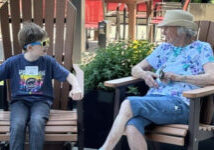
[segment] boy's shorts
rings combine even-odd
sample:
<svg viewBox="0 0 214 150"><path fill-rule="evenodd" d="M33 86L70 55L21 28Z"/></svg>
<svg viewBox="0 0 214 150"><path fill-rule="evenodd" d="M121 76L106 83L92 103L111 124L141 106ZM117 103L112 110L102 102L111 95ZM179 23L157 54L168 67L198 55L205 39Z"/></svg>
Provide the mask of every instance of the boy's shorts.
<svg viewBox="0 0 214 150"><path fill-rule="evenodd" d="M186 124L188 123L189 111L189 107L183 100L178 97L159 95L147 95L142 97L138 96L131 96L126 98L131 101L130 102L130 103L133 114L133 118L132 118L128 121L127 125L134 125L143 135L145 131L144 128L148 125L152 123L161 125L164 124Z"/></svg>

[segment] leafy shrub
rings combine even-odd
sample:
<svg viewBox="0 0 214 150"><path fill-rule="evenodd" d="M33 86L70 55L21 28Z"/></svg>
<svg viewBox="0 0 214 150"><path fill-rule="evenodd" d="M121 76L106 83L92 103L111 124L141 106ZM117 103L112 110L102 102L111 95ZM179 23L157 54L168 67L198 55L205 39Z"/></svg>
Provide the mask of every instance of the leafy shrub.
<svg viewBox="0 0 214 150"><path fill-rule="evenodd" d="M153 49L154 45L149 43L149 42L143 40L141 41L134 41L131 43L127 43L123 42L110 44L106 48L102 49L97 49L96 52L96 56L91 60L90 58L90 62L84 65L83 64L83 68L85 76L85 86L86 90L99 89L107 89L104 85L104 81L115 79L123 77L130 76L131 74L131 69L134 65L138 63L151 53Z"/></svg>

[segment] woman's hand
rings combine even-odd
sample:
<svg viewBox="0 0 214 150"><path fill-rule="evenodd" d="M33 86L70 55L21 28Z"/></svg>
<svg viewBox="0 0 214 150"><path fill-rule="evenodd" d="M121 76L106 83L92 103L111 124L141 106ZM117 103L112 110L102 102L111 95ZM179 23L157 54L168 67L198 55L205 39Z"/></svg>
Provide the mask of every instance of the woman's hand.
<svg viewBox="0 0 214 150"><path fill-rule="evenodd" d="M149 71L145 71L142 78L144 79L146 84L151 88L158 88L158 83L154 80L159 77L158 76L158 75L153 72Z"/></svg>
<svg viewBox="0 0 214 150"><path fill-rule="evenodd" d="M70 97L74 100L81 100L83 97L83 93L80 88L73 88L69 93L69 97Z"/></svg>
<svg viewBox="0 0 214 150"><path fill-rule="evenodd" d="M177 82L180 81L181 81L182 77L182 75L180 75L170 72L166 72L164 73L163 82L168 82L166 83L173 81Z"/></svg>

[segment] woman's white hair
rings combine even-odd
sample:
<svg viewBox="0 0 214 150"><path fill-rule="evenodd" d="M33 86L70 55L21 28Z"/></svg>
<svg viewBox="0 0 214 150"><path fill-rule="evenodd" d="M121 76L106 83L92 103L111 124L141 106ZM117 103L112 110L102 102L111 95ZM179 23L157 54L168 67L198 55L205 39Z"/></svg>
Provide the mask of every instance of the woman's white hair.
<svg viewBox="0 0 214 150"><path fill-rule="evenodd" d="M189 28L183 27L178 27L177 30L177 34L179 35L186 34L187 36L187 37L191 38L197 35L197 31L194 30Z"/></svg>

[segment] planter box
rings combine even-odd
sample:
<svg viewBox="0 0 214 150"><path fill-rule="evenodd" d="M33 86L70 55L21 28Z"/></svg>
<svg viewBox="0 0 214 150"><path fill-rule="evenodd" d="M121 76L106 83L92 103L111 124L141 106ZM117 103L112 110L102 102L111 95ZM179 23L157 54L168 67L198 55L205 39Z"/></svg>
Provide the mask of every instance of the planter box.
<svg viewBox="0 0 214 150"><path fill-rule="evenodd" d="M83 102L84 112L84 126L85 142L84 146L87 147L94 148L98 148L102 145L108 134L113 122L113 110L114 92L108 92L100 90L94 90L92 91L88 91L84 96Z"/></svg>

